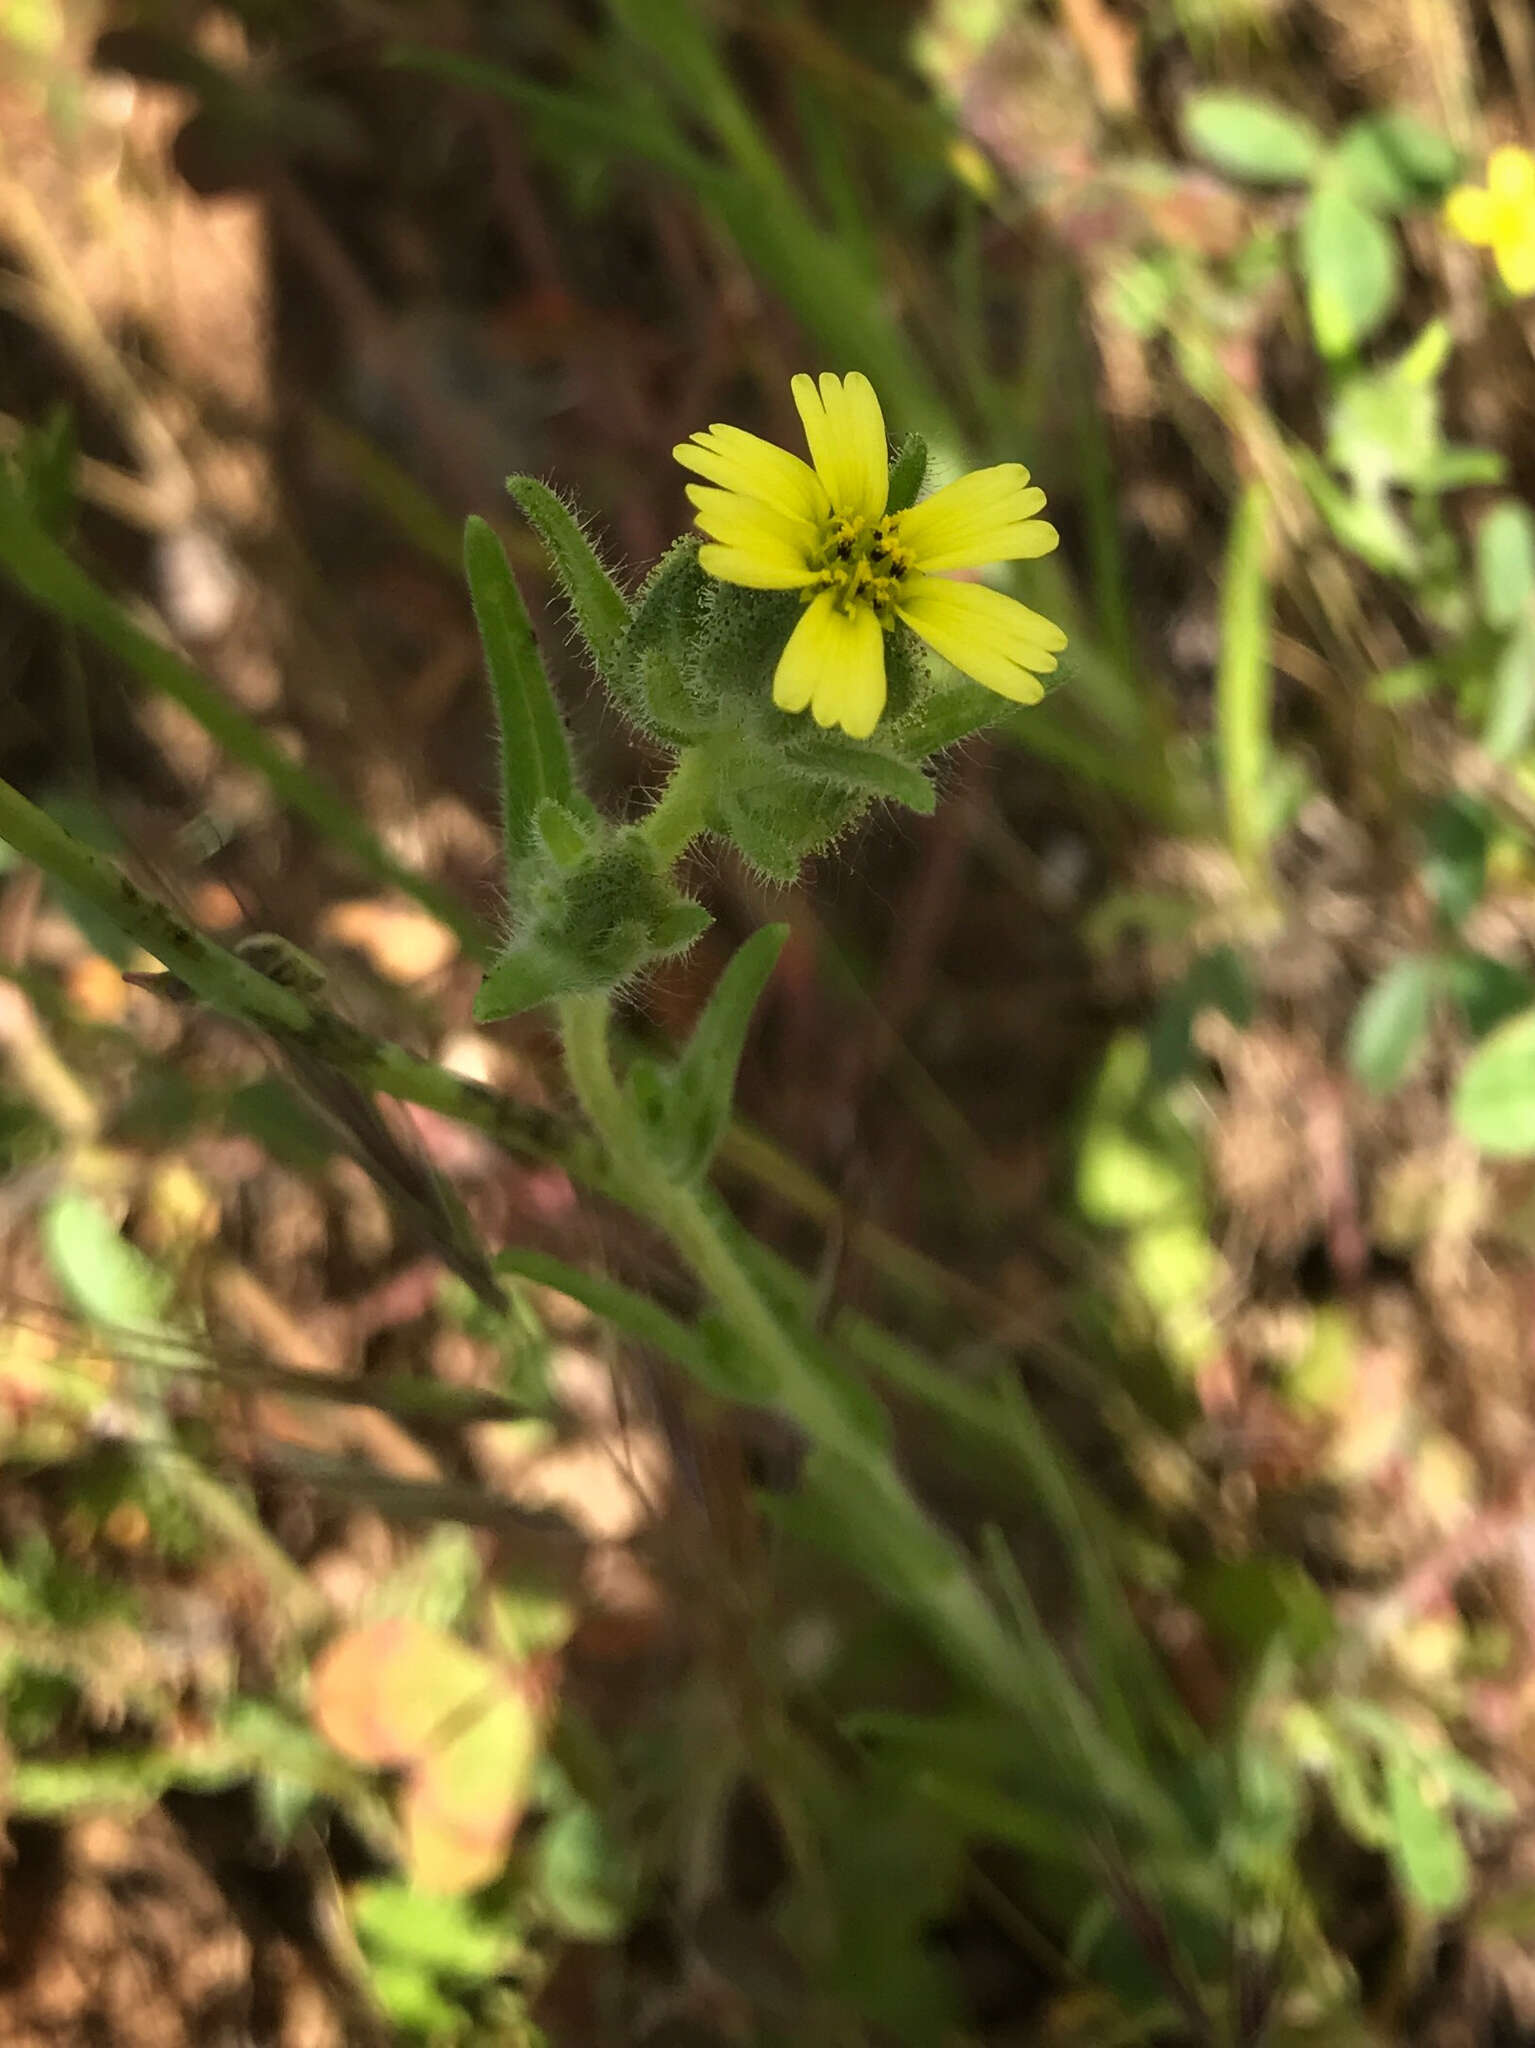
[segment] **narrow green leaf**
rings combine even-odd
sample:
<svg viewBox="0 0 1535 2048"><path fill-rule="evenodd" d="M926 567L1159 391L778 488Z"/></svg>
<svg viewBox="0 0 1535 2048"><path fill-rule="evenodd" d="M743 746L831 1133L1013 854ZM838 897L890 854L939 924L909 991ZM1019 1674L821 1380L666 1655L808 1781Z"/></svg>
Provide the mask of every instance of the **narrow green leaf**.
<svg viewBox="0 0 1535 2048"><path fill-rule="evenodd" d="M215 1741L213 1763L205 1763L200 1751L171 1748L121 1751L95 1756L19 1760L11 1767L7 1797L13 1813L34 1819L58 1819L83 1811L120 1809L135 1812L149 1807L174 1785L215 1789L238 1780L242 1773L241 1760L228 1756Z"/></svg>
<svg viewBox="0 0 1535 2048"><path fill-rule="evenodd" d="M664 1077L665 1121L662 1136L675 1170L686 1179L705 1173L730 1124L738 1069L753 1014L790 932L786 923L761 928L738 949L728 963L673 1070Z"/></svg>
<svg viewBox="0 0 1535 2048"><path fill-rule="evenodd" d="M1233 853L1248 875L1255 878L1262 864L1267 835L1265 794L1270 770L1270 595L1265 563L1267 492L1256 479L1248 484L1238 507L1228 545L1221 588L1221 653L1216 682L1218 743L1225 794L1228 834Z"/></svg>
<svg viewBox="0 0 1535 2048"><path fill-rule="evenodd" d="M1510 762L1523 752L1535 727L1535 616L1521 620L1499 655L1493 674L1493 687L1482 738L1484 748L1495 761Z"/></svg>
<svg viewBox="0 0 1535 2048"><path fill-rule="evenodd" d="M1501 453L1464 446L1450 445L1436 450L1424 459L1413 482L1419 490L1431 495L1470 487L1497 485L1506 481L1508 466L1506 458Z"/></svg>
<svg viewBox="0 0 1535 2048"><path fill-rule="evenodd" d="M1301 183L1310 177L1321 159L1324 144L1309 122L1261 98L1233 92L1207 92L1193 95L1184 108L1184 130L1190 146L1199 154L1234 177L1261 184Z"/></svg>
<svg viewBox="0 0 1535 2048"><path fill-rule="evenodd" d="M1482 522L1476 534L1476 567L1478 592L1482 613L1489 625L1505 630L1514 626L1535 595L1535 519L1526 505L1508 498L1495 505Z"/></svg>
<svg viewBox="0 0 1535 2048"><path fill-rule="evenodd" d="M739 1349L728 1333L678 1319L649 1298L608 1277L589 1274L552 1255L519 1245L497 1254L493 1262L499 1273L520 1277L567 1295L632 1339L671 1359L707 1390L723 1398L759 1404L772 1400L773 1387L765 1383L753 1360L738 1359Z"/></svg>
<svg viewBox="0 0 1535 2048"><path fill-rule="evenodd" d="M464 527L464 565L487 668L501 739L504 855L509 875L526 854L535 811L546 798L560 804L570 796L573 781L568 743L523 599L496 532L482 518L471 516Z"/></svg>
<svg viewBox="0 0 1535 2048"><path fill-rule="evenodd" d="M1393 1833L1387 1851L1403 1885L1428 1912L1439 1914L1450 1913L1465 1901L1470 1885L1470 1866L1448 1802L1431 1800L1426 1791L1424 1771L1412 1759L1394 1750L1383 1757L1386 1800Z"/></svg>
<svg viewBox="0 0 1535 2048"><path fill-rule="evenodd" d="M1088 1799L1079 1800L1084 1819L1080 1826L1065 1825L1049 1804L1029 1804L1017 1798L999 1793L993 1785L974 1785L937 1767L919 1773L914 1782L921 1794L972 1835L982 1840L1010 1844L1047 1868L1059 1864L1096 1874L1091 1829L1097 1818ZM1043 1782L1053 1786L1059 1775L1054 1757Z"/></svg>
<svg viewBox="0 0 1535 2048"><path fill-rule="evenodd" d="M1318 346L1329 359L1347 355L1379 328L1396 303L1401 285L1397 244L1390 229L1338 179L1329 177L1317 186L1301 220L1300 253L1307 284L1308 309Z"/></svg>
<svg viewBox="0 0 1535 2048"><path fill-rule="evenodd" d="M877 1377L942 1420L970 1460L978 1457L1007 1471L1012 1486L1021 1481L1056 1528L1078 1586L1093 1656L1088 1675L1105 1720L1126 1752L1144 1744L1153 1729L1184 1748L1191 1724L1131 1612L1119 1574L1119 1535L1111 1516L1015 1379L1004 1376L992 1387L967 1383L926 1360L876 1326L844 1313L834 1327L834 1335Z"/></svg>
<svg viewBox="0 0 1535 2048"><path fill-rule="evenodd" d="M598 672L606 676L613 667L630 614L629 606L592 547L573 512L551 489L535 478L521 475L508 479L508 489L550 553L555 572Z"/></svg>
<svg viewBox="0 0 1535 2048"><path fill-rule="evenodd" d="M1524 1156L1535 1152L1535 1010L1526 1010L1491 1032L1470 1059L1462 1073L1453 1101L1453 1116L1458 1129L1491 1156Z"/></svg>
<svg viewBox="0 0 1535 2048"><path fill-rule="evenodd" d="M1428 1752L1427 1765L1434 1779L1443 1786L1455 1805L1478 1815L1494 1819L1508 1820L1516 1810L1516 1803L1510 1792L1487 1771L1456 1750L1436 1748Z"/></svg>
<svg viewBox="0 0 1535 2048"><path fill-rule="evenodd" d="M1387 1093L1403 1079L1425 1046L1433 997L1442 980L1440 962L1428 956L1411 956L1394 964L1370 989L1355 1015L1348 1040L1348 1057L1352 1071L1374 1093Z"/></svg>
<svg viewBox="0 0 1535 2048"><path fill-rule="evenodd" d="M958 1818L970 1834L1027 1845L1051 1862L1076 1862L1090 1868L1096 1851L1092 1836L1102 1812L1091 1779L1071 1771L1028 1772L1029 1805L1016 1807L1001 1788L1021 1776L1017 1725L952 1711L922 1715L882 1709L861 1709L843 1717L840 1732Z"/></svg>
<svg viewBox="0 0 1535 2048"><path fill-rule="evenodd" d="M551 85L534 82L521 71L447 50L401 44L384 47L381 62L439 78L501 98L517 108L546 152L557 159L564 153L583 167L615 155L631 155L667 170L695 192L708 192L717 175L708 158L684 142L675 124L658 113L653 100L642 106L620 106L613 97L575 91L569 84Z"/></svg>
<svg viewBox="0 0 1535 2048"><path fill-rule="evenodd" d="M10 459L16 489L40 527L47 534L67 544L72 537L76 500L75 481L79 442L72 408L61 403L52 407L45 422L26 431Z"/></svg>

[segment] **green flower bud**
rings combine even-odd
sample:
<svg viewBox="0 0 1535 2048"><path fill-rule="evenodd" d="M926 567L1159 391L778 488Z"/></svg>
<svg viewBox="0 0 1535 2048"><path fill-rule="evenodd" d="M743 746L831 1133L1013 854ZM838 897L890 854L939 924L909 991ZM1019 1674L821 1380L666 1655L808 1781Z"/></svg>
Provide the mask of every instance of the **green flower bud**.
<svg viewBox="0 0 1535 2048"><path fill-rule="evenodd" d="M540 844L518 872L516 895L524 911L513 943L489 971L476 1000L475 1015L482 1022L510 1015L559 996L612 989L657 960L689 947L711 921L703 906L682 895L639 832L629 827L583 843L578 821L561 806L545 803L536 815Z"/></svg>

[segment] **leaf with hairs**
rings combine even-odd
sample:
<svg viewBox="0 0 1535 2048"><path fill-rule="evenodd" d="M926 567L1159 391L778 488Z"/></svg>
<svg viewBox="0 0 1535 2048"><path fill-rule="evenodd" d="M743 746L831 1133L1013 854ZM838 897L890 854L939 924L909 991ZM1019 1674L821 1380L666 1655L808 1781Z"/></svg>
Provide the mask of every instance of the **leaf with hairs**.
<svg viewBox="0 0 1535 2048"><path fill-rule="evenodd" d="M484 651L501 740L505 858L509 876L525 854L535 813L545 800L564 805L575 787L568 741L540 654L526 607L497 535L485 520L471 516L464 529L464 564L477 624Z"/></svg>
<svg viewBox="0 0 1535 2048"><path fill-rule="evenodd" d="M532 477L519 475L508 479L508 489L549 552L555 573L597 671L605 677L615 669L621 641L630 618L630 607L587 538L574 512L546 485Z"/></svg>

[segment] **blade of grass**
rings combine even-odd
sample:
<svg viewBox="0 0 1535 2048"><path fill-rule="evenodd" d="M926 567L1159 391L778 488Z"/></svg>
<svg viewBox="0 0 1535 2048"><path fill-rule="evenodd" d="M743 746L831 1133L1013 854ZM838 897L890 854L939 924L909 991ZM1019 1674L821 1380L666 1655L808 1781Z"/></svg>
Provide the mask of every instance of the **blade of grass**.
<svg viewBox="0 0 1535 2048"><path fill-rule="evenodd" d="M1117 493L1105 423L1089 378L1080 379L1074 413L1079 470L1087 517L1087 538L1095 616L1106 654L1133 687L1137 671L1128 582L1120 535Z"/></svg>
<svg viewBox="0 0 1535 2048"><path fill-rule="evenodd" d="M681 1366L712 1382L718 1373L701 1333L639 1293L606 1276L589 1274L554 1255L526 1246L514 1246L497 1254L494 1263L498 1272L524 1279L566 1295L634 1340L668 1356Z"/></svg>
<svg viewBox="0 0 1535 2048"><path fill-rule="evenodd" d="M279 798L370 873L409 894L454 933L470 957L485 961L492 951L489 935L469 910L438 885L401 864L337 792L287 756L195 667L154 639L56 543L42 532L15 495L0 482L0 570L51 616L81 630L130 668L148 687L178 702L231 757L260 774Z"/></svg>
<svg viewBox="0 0 1535 2048"><path fill-rule="evenodd" d="M461 538L459 528L423 486L365 434L311 404L304 414L305 428L325 461L333 462L422 555L443 567L456 579L461 569Z"/></svg>
<svg viewBox="0 0 1535 2048"><path fill-rule="evenodd" d="M1233 854L1251 882L1261 884L1264 878L1267 829L1265 798L1270 766L1271 665L1270 658L1270 596L1265 564L1268 493L1256 478L1246 486L1233 522L1223 570L1221 594L1221 651L1216 680L1217 740L1225 799L1228 839Z"/></svg>
<svg viewBox="0 0 1535 2048"><path fill-rule="evenodd" d="M399 45L388 54L392 63L455 77L517 105L548 130L606 158L638 156L677 177L841 366L862 368L871 377L902 426L952 430L935 388L884 307L881 280L851 259L839 238L821 230L784 176L752 117L714 60L703 62L694 48L680 54L667 28L668 10L642 9L626 20L627 61L617 62L604 76L605 91L537 86L500 66L443 59L440 53ZM669 82L684 122L712 136L727 157L722 165L677 141L680 123L663 126L648 105L637 115L633 101L645 83L646 58Z"/></svg>
<svg viewBox="0 0 1535 2048"><path fill-rule="evenodd" d="M1143 1734L1154 1726L1180 1751L1191 1755L1200 1747L1198 1734L1134 1618L1113 1563L1110 1518L1046 1429L1020 1385L1009 1381L996 1390L976 1388L955 1379L865 1318L839 1317L834 1332L883 1379L942 1418L959 1434L1004 1460L1020 1476L1055 1529L1077 1585L1094 1653L1093 1672L1106 1722L1124 1749L1147 1760Z"/></svg>
<svg viewBox="0 0 1535 2048"><path fill-rule="evenodd" d="M389 66L432 75L488 93L516 105L528 118L538 138L547 143L574 142L588 159L594 151L601 158L617 152L636 156L672 173L694 190L707 191L718 175L707 159L682 141L671 124L648 117L649 109L637 111L633 105L543 85L492 62L439 49L402 43L389 46L382 58Z"/></svg>

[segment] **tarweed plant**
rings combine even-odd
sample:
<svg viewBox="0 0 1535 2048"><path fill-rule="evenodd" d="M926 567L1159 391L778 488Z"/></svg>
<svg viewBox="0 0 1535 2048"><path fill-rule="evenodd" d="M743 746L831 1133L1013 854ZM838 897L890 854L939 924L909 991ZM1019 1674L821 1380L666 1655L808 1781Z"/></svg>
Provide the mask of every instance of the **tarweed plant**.
<svg viewBox="0 0 1535 2048"><path fill-rule="evenodd" d="M913 439L891 460L878 398L858 374L794 382L814 466L739 429L714 425L681 447L678 458L709 480L692 491L708 541L678 540L615 631L621 600L570 511L529 479L511 488L546 540L588 650L622 710L675 753L671 779L637 826L608 823L574 785L563 734L512 580L489 528L471 523L467 557L506 747L506 845L512 941L487 973L476 1009L483 1019L555 1000L570 1081L626 1200L670 1237L712 1302L720 1324L716 1384L795 1423L811 1444L808 1490L835 1500L842 1544L910 1612L957 1675L1015 1713L1038 1712L1039 1678L1023 1645L994 1609L960 1548L918 1505L895 1470L883 1414L777 1299L705 1177L728 1122L740 1046L778 946L775 936L742 949L674 1067L616 1071L610 1043L614 992L697 936L709 918L675 879L676 862L698 835L717 834L766 873L787 877L880 797L931 809L930 758L984 721L986 697L949 672L930 673L917 636L994 690L1027 700L1065 636L1002 592L943 580L942 570L1045 553L1056 541L1022 467L1008 464L922 498L926 451Z"/></svg>
<svg viewBox="0 0 1535 2048"><path fill-rule="evenodd" d="M984 563L1041 556L1057 543L1024 468L1000 464L923 497L927 453L915 436L891 459L874 388L858 374L795 379L814 467L739 430L714 425L678 453L708 479L694 497L709 540L679 538L631 605L607 574L571 509L533 478L514 478L510 489L545 543L591 660L621 711L675 757L665 791L636 825L607 820L583 791L524 603L492 527L469 520L464 554L501 737L508 938L489 965L475 1007L481 1021L556 1004L567 1071L597 1150L566 1144L562 1154L669 1236L712 1303L713 1333L702 1373L713 1390L780 1412L810 1443L806 1491L835 1505L836 1547L911 1615L960 1680L1058 1745L1065 1728L1111 1812L1167 1821L1168 1805L1076 1711L1062 1723L1035 1650L997 1610L962 1547L922 1510L897 1471L882 1409L796 1312L706 1181L711 1160L730 1122L736 1069L748 1024L783 935L770 929L743 946L676 1062L613 1065L614 996L702 934L710 916L678 880L677 861L699 835L717 834L763 872L786 879L878 800L933 809L932 758L983 725L996 697L1035 700L1065 636L1042 616L988 585L950 580ZM226 953L146 897L7 786L0 785L0 836L106 914L199 997L272 1035L291 1059L327 1061L362 1086L429 1102L525 1149L546 1149L547 1134L502 1118L484 1091L353 1032L290 978L259 973L260 955Z"/></svg>

